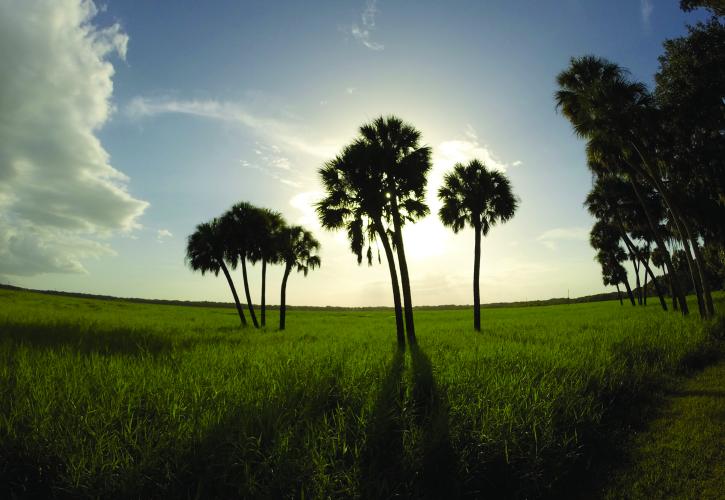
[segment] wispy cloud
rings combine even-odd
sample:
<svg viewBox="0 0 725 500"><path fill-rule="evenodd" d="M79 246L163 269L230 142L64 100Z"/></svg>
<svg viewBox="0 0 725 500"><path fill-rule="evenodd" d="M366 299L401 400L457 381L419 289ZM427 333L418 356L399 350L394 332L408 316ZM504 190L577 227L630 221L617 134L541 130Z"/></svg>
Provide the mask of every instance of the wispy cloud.
<svg viewBox="0 0 725 500"><path fill-rule="evenodd" d="M336 141L329 140L311 141L304 137L300 132L302 126L272 118L257 115L248 110L242 103L212 100L183 100L168 98L156 98L136 97L129 102L125 109L127 116L136 119L171 113L182 114L211 119L235 122L247 127L270 142L280 144L301 153L319 158L328 158L334 155L341 145Z"/></svg>
<svg viewBox="0 0 725 500"><path fill-rule="evenodd" d="M173 234L167 229L158 229L157 232L157 241L162 244L165 239L173 237Z"/></svg>
<svg viewBox="0 0 725 500"><path fill-rule="evenodd" d="M649 29L650 27L651 16L653 12L654 8L651 0L640 0L640 9L642 20L646 28Z"/></svg>
<svg viewBox="0 0 725 500"><path fill-rule="evenodd" d="M366 0L365 8L361 15L361 24L354 23L346 30L350 35L369 49L379 51L384 49L384 45L374 41L371 38L372 33L375 29L376 23L375 19L378 12L377 4L377 0Z"/></svg>
<svg viewBox="0 0 725 500"><path fill-rule="evenodd" d="M255 157L253 160L241 160L240 162L243 167L260 171L265 175L280 182L290 187L299 188L302 184L295 179L291 178L294 174L291 160L287 157L281 154L281 150L277 145L268 146L258 143L254 151Z"/></svg>
<svg viewBox="0 0 725 500"><path fill-rule="evenodd" d="M558 242L565 241L587 241L589 237L589 232L587 228L581 227L564 227L547 230L536 239L550 250L556 250L558 247Z"/></svg>

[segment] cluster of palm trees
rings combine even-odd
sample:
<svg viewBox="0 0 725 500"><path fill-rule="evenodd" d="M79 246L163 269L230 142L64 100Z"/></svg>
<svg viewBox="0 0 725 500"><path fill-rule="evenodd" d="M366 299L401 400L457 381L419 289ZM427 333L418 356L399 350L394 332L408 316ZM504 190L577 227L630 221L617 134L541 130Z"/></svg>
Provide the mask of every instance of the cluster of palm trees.
<svg viewBox="0 0 725 500"><path fill-rule="evenodd" d="M325 164L318 172L327 195L315 205L322 227L332 230L344 229L359 265L365 258L370 266L376 255L379 263L381 258L378 244L382 246L389 268L395 313L397 341L400 347L416 344L410 281L402 230L405 223L412 223L430 213L425 200L427 176L431 168L431 147L421 145L421 133L414 127L395 116L377 118L359 128L359 135L334 158ZM489 170L480 161L473 161L468 165L457 164L446 176L444 185L438 194L443 203L439 215L442 221L456 232L468 224L476 231L474 278L474 327L480 330L480 298L478 282L480 263L480 239L496 222L505 222L513 216L517 202L503 173Z"/></svg>
<svg viewBox="0 0 725 500"><path fill-rule="evenodd" d="M242 327L248 325L247 321L229 270L241 265L244 288L249 315L255 328L266 327L266 276L267 264L280 264L284 266L280 295L279 318L279 330L285 329L286 309L286 287L289 276L294 269L306 276L309 270L320 266L319 243L311 233L300 226L288 225L280 213L241 201L233 206L221 216L198 225L187 241L186 260L191 269L205 273L210 272L216 276L222 271L231 290ZM260 321L257 320L250 292L247 269L247 260L252 264L261 263L261 286Z"/></svg>
<svg viewBox="0 0 725 500"><path fill-rule="evenodd" d="M645 287L648 279L654 285L662 308L667 309L665 282L673 299L672 307L687 315L688 307L685 295L689 288L695 292L701 317L709 317L715 314L705 256L709 247L720 250L720 269L725 263L722 258L725 241L725 167L725 103L722 92L725 81L725 26L715 17L707 23L691 27L688 37L666 41L653 94L643 83L635 81L617 64L595 56L573 57L568 68L557 76L556 106L570 122L576 134L586 140L587 164L593 175L593 186L585 204L597 221L591 232L591 244L597 251L605 285L625 285L632 305L635 299L622 264L627 258L633 263L638 303L646 299ZM663 277L657 280L651 267L662 267ZM644 272L645 285L640 285L640 271ZM684 282L677 276L684 271L688 279ZM682 261L686 267L677 269L676 260Z"/></svg>

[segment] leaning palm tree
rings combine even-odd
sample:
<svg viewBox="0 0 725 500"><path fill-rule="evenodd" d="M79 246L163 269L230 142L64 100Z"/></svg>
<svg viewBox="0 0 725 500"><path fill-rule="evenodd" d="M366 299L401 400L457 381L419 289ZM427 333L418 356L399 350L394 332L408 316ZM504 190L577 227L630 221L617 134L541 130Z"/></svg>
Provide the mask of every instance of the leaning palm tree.
<svg viewBox="0 0 725 500"><path fill-rule="evenodd" d="M439 216L444 225L449 226L456 233L467 225L474 229L475 240L474 249L473 291L474 305L474 328L480 332L480 294L479 283L481 244L481 236L486 236L492 226L500 222L505 223L513 217L518 205L518 201L511 188L510 182L503 172L487 169L483 163L477 160L473 160L466 165L459 163L454 166L453 170L445 175L443 185L437 193L442 205L439 211Z"/></svg>
<svg viewBox="0 0 725 500"><path fill-rule="evenodd" d="M279 262L280 258L278 244L279 234L284 228L286 224L281 214L278 212L263 208L258 210L261 216L260 221L262 225L259 229L256 248L253 257L256 259L251 262L255 262L257 257L261 262L262 273L261 288L260 315L260 323L262 327L266 326L266 270L267 264L274 264Z"/></svg>
<svg viewBox="0 0 725 500"><path fill-rule="evenodd" d="M625 70L607 60L590 55L572 59L569 67L557 76L558 90L555 95L557 106L571 123L576 134L588 140L587 151L591 169L592 159L606 169L615 169L628 178L641 204L658 248L664 252L666 248L656 229L657 221L649 214L639 188L641 182L645 182L658 191L669 213L668 217L675 226L677 238L681 241L695 289L699 291L703 276L701 263L691 257L690 243L697 240L697 235L689 222L686 211L672 190L673 186L667 182L667 163L661 156L660 150L663 143L662 132L657 115L658 111L645 85L629 79ZM701 315L706 316L714 312L710 293L705 289L705 302L698 291L698 304ZM682 313L687 315L688 309L684 294L677 283L673 282ZM674 274L671 259L667 253L665 260L669 272Z"/></svg>
<svg viewBox="0 0 725 500"><path fill-rule="evenodd" d="M239 262L242 268L244 288L247 302L247 306L255 328L259 327L252 300L248 282L246 263L247 259L256 259L259 236L263 226L259 209L247 202L240 202L231 207L220 219L221 230L226 247L225 257L234 270Z"/></svg>
<svg viewBox="0 0 725 500"><path fill-rule="evenodd" d="M392 221L393 245L397 253L402 289L406 331L409 343L413 346L416 342L409 274L402 233L402 226L407 221L413 222L428 214L429 210L425 202L425 192L427 181L427 175L431 168L431 148L420 145L421 133L416 128L395 116L378 118L360 127L361 140L370 148L378 169L382 172L381 192L385 194L385 204L386 217Z"/></svg>
<svg viewBox="0 0 725 500"><path fill-rule="evenodd" d="M299 226L291 226L281 230L279 234L279 247L281 260L285 266L281 287L279 318L279 330L285 330L286 308L286 288L289 275L293 269L307 276L309 270L319 267L321 263L319 256L315 255L319 250L320 246L319 242L315 239L312 233Z"/></svg>
<svg viewBox="0 0 725 500"><path fill-rule="evenodd" d="M247 324L233 281L224 260L225 246L218 219L214 219L210 222L197 225L196 231L189 236L187 242L186 261L193 271L201 271L202 275L210 271L217 277L220 270L224 273L232 293L240 320L242 326L246 326Z"/></svg>
<svg viewBox="0 0 725 500"><path fill-rule="evenodd" d="M399 347L405 348L405 333L399 283L391 241L384 220L384 211L386 198L381 188L383 174L369 147L362 141L358 140L344 148L342 153L321 168L319 173L327 195L315 207L322 226L329 230L345 229L350 243L351 251L356 255L358 264L362 264L364 252L369 266L373 263L373 246L378 242L382 244L390 273L395 313L397 338Z"/></svg>

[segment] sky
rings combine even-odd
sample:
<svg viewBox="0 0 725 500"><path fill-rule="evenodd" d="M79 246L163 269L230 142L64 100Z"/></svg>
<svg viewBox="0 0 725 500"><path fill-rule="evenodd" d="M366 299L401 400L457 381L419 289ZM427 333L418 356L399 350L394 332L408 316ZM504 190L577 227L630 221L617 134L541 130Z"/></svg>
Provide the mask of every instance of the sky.
<svg viewBox="0 0 725 500"><path fill-rule="evenodd" d="M432 215L404 229L414 305L472 304L473 233L467 229L455 235L437 220L436 190L452 164L477 158L507 174L521 203L514 219L493 229L483 241L481 285L482 302L518 301L606 292L587 238L592 219L581 205L592 183L585 161L584 144L554 107L555 78L573 56L595 53L630 69L632 77L652 85L664 39L684 35L687 25L705 17L704 12L681 13L677 0L445 1L388 0L151 2L144 0L0 0L0 263L0 282L26 287L143 298L231 301L225 278L193 273L184 263L186 238L198 224L219 215L239 200L281 211L287 220L312 230L321 242L322 268L289 278L288 304L348 306L390 305L392 301L387 265L358 266L344 235L321 229L312 206L323 195L316 171L355 137L359 126L381 115L396 114L419 129L434 153L427 198ZM268 303L278 303L281 269L274 265L268 273ZM255 265L250 274L253 297L259 297L260 268ZM233 274L241 288L241 272Z"/></svg>

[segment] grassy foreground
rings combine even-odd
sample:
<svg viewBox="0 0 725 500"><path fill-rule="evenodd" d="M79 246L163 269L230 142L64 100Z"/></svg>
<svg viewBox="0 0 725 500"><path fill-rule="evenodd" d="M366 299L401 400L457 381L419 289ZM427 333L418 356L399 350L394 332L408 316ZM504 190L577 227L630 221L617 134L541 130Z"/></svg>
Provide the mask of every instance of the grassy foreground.
<svg viewBox="0 0 725 500"><path fill-rule="evenodd" d="M306 497L475 496L514 497L554 495L599 454L612 429L676 372L709 359L718 348L699 319L663 313L656 307L634 308L613 302L546 307L483 309L483 333L472 331L470 311L416 311L420 349L402 354L395 348L393 311L289 311L287 332L238 330L235 309L164 306L73 298L0 290L0 496L121 497ZM724 299L718 295L716 307L723 311Z"/></svg>

